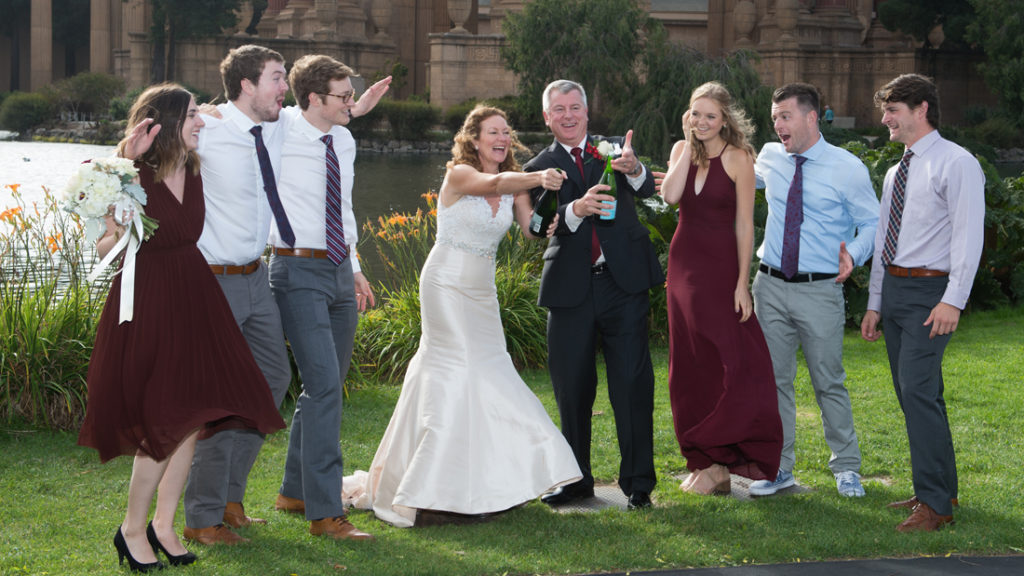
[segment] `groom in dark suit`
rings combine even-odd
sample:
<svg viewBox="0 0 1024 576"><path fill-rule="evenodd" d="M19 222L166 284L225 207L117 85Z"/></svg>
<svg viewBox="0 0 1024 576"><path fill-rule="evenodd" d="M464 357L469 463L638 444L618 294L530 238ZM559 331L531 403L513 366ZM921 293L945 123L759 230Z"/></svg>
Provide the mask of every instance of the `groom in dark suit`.
<svg viewBox="0 0 1024 576"><path fill-rule="evenodd" d="M653 462L653 372L648 345L649 288L665 280L645 226L637 220L634 197L648 197L655 193L653 177L638 160L631 147L632 130L624 137L605 138L589 135L587 99L583 87L575 82L560 79L546 86L543 96L544 119L556 141L525 165L526 172L558 167L568 175L559 193L559 224L545 254L538 304L548 308L548 366L560 414L562 431L574 453L584 478L542 497L542 501L554 506L590 497L594 494L590 460L592 411L596 393L596 348L600 341L606 362L609 396L615 416L621 459L618 484L629 499L629 509L648 507L656 480ZM621 155L613 161L618 193L614 220L598 220L607 214L608 186L598 185L605 163L596 149L605 140L621 146ZM533 190L534 201L543 190Z"/></svg>

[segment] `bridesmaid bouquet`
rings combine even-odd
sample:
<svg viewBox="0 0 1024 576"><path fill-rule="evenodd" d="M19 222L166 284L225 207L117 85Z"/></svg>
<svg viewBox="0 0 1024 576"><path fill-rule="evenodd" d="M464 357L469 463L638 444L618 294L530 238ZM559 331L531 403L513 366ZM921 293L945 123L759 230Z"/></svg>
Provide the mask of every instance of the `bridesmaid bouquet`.
<svg viewBox="0 0 1024 576"><path fill-rule="evenodd" d="M89 276L90 283L124 250L125 255L121 270L122 278L120 304L120 322L129 321L133 318L135 254L143 241L150 239L158 226L158 222L144 214L143 207L148 200L143 188L135 182L138 174L133 161L122 158L101 158L82 164L69 182L64 192L63 207L66 211L79 215L84 221L85 240L92 242L100 238L106 229L105 216L110 214L117 223L127 227L127 233L120 238Z"/></svg>
<svg viewBox="0 0 1024 576"><path fill-rule="evenodd" d="M64 192L63 205L65 210L79 215L84 221L85 237L88 242L95 242L107 228L103 217L111 213L118 223L129 227L129 234L136 234L141 241L149 239L158 226L157 221L145 215L142 207L146 204L147 198L144 189L134 182L138 172L131 160L113 157L96 159L82 164L69 182Z"/></svg>

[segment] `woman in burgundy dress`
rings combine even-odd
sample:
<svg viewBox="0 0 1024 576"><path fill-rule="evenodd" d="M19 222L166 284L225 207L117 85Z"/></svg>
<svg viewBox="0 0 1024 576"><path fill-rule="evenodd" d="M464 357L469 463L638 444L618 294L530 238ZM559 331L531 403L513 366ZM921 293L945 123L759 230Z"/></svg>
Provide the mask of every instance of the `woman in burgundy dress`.
<svg viewBox="0 0 1024 576"><path fill-rule="evenodd" d="M702 494L730 493L730 472L756 480L775 477L781 452L782 434L771 361L766 343L754 313L748 282L753 249L754 151L748 140L753 129L742 111L733 105L727 89L711 81L697 88L690 97L690 108L683 116L685 139L674 144L669 169L661 188L666 203L680 205L678 226L670 247L667 280L668 317L670 332L670 397L677 439L691 473L681 486L682 490Z"/></svg>
<svg viewBox="0 0 1024 576"><path fill-rule="evenodd" d="M121 563L126 555L133 572L163 568L156 551L161 551L172 565L193 563L196 556L185 549L174 530L174 517L190 467L197 435L223 427L249 427L266 434L285 427L268 388L231 313L224 295L196 244L203 228L205 207L196 149L202 122L191 94L177 85L165 84L149 88L139 96L129 115L129 132L118 148L138 150L139 181L148 196L145 213L160 222L152 238L143 242L136 256L133 320L118 323L122 276L115 277L99 323L89 369L87 410L78 443L97 449L102 462L126 453L134 456L126 514L113 540ZM96 245L101 257L111 251L127 229L111 215L106 216L107 229ZM155 493L156 507L152 522L147 525L148 513Z"/></svg>

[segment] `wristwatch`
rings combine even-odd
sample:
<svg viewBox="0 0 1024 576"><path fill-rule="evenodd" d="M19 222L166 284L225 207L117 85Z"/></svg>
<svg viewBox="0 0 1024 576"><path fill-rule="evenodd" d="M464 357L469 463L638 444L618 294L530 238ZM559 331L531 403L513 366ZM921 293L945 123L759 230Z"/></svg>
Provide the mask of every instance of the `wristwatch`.
<svg viewBox="0 0 1024 576"><path fill-rule="evenodd" d="M642 172L642 163L638 162L637 162L635 167L633 171L629 173L629 176L634 177L635 177L639 176Z"/></svg>

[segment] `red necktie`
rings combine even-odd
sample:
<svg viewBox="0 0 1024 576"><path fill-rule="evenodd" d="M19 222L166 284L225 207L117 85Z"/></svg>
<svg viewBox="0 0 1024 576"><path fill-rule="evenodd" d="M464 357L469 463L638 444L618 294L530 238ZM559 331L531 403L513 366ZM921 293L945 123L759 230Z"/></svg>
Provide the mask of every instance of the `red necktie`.
<svg viewBox="0 0 1024 576"><path fill-rule="evenodd" d="M592 224L591 252L591 264L595 263L599 257L601 253L600 241L597 235L596 228ZM578 147L575 147L570 151L574 159L585 187L586 183L583 164L581 156L582 150Z"/></svg>

